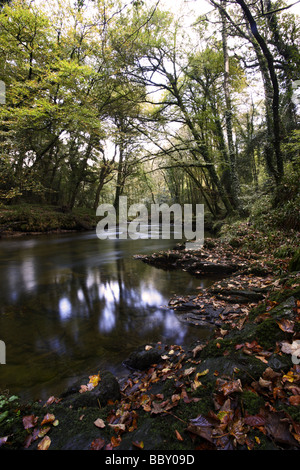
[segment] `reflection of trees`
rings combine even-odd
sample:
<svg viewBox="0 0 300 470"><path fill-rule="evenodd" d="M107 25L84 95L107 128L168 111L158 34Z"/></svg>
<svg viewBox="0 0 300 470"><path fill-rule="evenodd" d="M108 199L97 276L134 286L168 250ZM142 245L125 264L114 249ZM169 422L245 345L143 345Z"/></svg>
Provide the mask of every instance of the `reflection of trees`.
<svg viewBox="0 0 300 470"><path fill-rule="evenodd" d="M181 341L186 332L185 328L177 322L173 312L159 307L167 302L171 292L173 274L159 270L131 258L124 259L118 252L118 247L99 253L92 249L83 255L82 248L62 243L61 246L45 247L35 256L34 250L24 250L23 256L19 255L2 273L3 279L10 269L10 276L4 288L10 290L2 304L9 306L10 316L0 318L0 332L8 332L4 339L14 354L13 363L21 367L26 363L31 370L41 370L41 378L47 367L54 374L64 374L66 370L71 376L75 369L106 356L108 363L112 355L122 356L122 350L126 355L129 350L143 343L160 340ZM27 275L27 283L23 282ZM14 298L10 297L13 290Z"/></svg>

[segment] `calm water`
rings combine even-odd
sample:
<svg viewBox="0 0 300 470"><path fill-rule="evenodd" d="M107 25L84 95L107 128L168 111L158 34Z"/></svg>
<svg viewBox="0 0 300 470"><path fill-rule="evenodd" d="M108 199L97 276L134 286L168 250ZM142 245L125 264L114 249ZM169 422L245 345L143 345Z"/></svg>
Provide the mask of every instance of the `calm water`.
<svg viewBox="0 0 300 470"><path fill-rule="evenodd" d="M171 294L185 294L197 292L196 287L209 285L209 280L196 279L183 272L168 272L154 268L134 259L133 254L148 253L173 247L175 241L161 240L99 240L94 231L76 234L52 235L0 241L0 339L6 343L6 365L0 365L0 392L7 389L25 399L46 399L51 395L60 393L79 376L106 368L119 375L125 372L122 361L139 345L154 341L182 344L207 336L208 331L185 325L179 321L176 313L166 307Z"/></svg>

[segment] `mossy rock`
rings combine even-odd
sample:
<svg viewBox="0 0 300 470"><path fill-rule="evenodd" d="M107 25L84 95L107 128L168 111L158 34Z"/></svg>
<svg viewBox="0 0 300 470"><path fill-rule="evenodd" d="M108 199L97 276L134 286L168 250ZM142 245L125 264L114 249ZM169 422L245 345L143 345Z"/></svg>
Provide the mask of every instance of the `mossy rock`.
<svg viewBox="0 0 300 470"><path fill-rule="evenodd" d="M160 345L144 345L139 348L135 351L131 353L129 357L124 361L124 365L130 369L137 370L145 370L154 364L156 364L162 361L162 357L161 357L164 353L164 348Z"/></svg>
<svg viewBox="0 0 300 470"><path fill-rule="evenodd" d="M83 378L61 395L63 402L66 406L72 406L74 409L86 407L98 407L99 405L106 406L108 400L116 401L120 399L120 387L118 381L110 371L105 371L101 372L101 379L98 385L92 390L81 393L79 392L81 385L86 385L89 381L88 377Z"/></svg>
<svg viewBox="0 0 300 470"><path fill-rule="evenodd" d="M300 250L297 250L297 251L294 255L289 264L289 270L293 272L296 271L300 271Z"/></svg>

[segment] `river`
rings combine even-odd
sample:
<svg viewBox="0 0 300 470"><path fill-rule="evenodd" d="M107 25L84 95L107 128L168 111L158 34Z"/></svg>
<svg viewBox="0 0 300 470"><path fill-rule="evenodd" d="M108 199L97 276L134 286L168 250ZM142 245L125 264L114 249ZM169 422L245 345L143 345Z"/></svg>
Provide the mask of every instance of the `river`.
<svg viewBox="0 0 300 470"><path fill-rule="evenodd" d="M205 339L209 333L207 329L188 326L179 321L177 313L167 307L169 298L174 294L194 294L198 287L206 287L212 282L208 279L197 279L182 271L165 271L157 269L133 258L133 254L145 254L173 247L179 241L158 239L120 240L99 240L94 232L89 232L4 239L0 241L0 339L6 343L6 364L0 364L0 393L6 390L26 400L47 399L52 395L57 396L78 377L106 369L119 376L128 372L121 363L134 349L143 344L160 341L175 344L187 345L197 339Z"/></svg>

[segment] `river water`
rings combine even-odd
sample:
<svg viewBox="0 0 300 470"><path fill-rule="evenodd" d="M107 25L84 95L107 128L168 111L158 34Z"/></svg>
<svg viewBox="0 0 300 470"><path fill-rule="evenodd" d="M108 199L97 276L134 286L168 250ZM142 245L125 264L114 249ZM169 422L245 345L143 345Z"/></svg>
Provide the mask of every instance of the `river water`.
<svg viewBox="0 0 300 470"><path fill-rule="evenodd" d="M167 307L169 298L174 294L197 294L197 287L206 287L212 282L208 279L197 279L182 271L166 271L155 268L133 258L133 254L145 254L173 247L179 241L142 239L136 240L99 240L94 232L77 233L5 239L0 241L0 338L6 344L6 364L0 364L0 393L6 390L27 400L38 399L46 400L52 395L58 395L78 377L106 369L119 376L127 372L121 363L134 349L143 344L160 341L170 344L189 344L197 339L205 339L209 333L207 329L188 326L179 321L177 313Z"/></svg>

